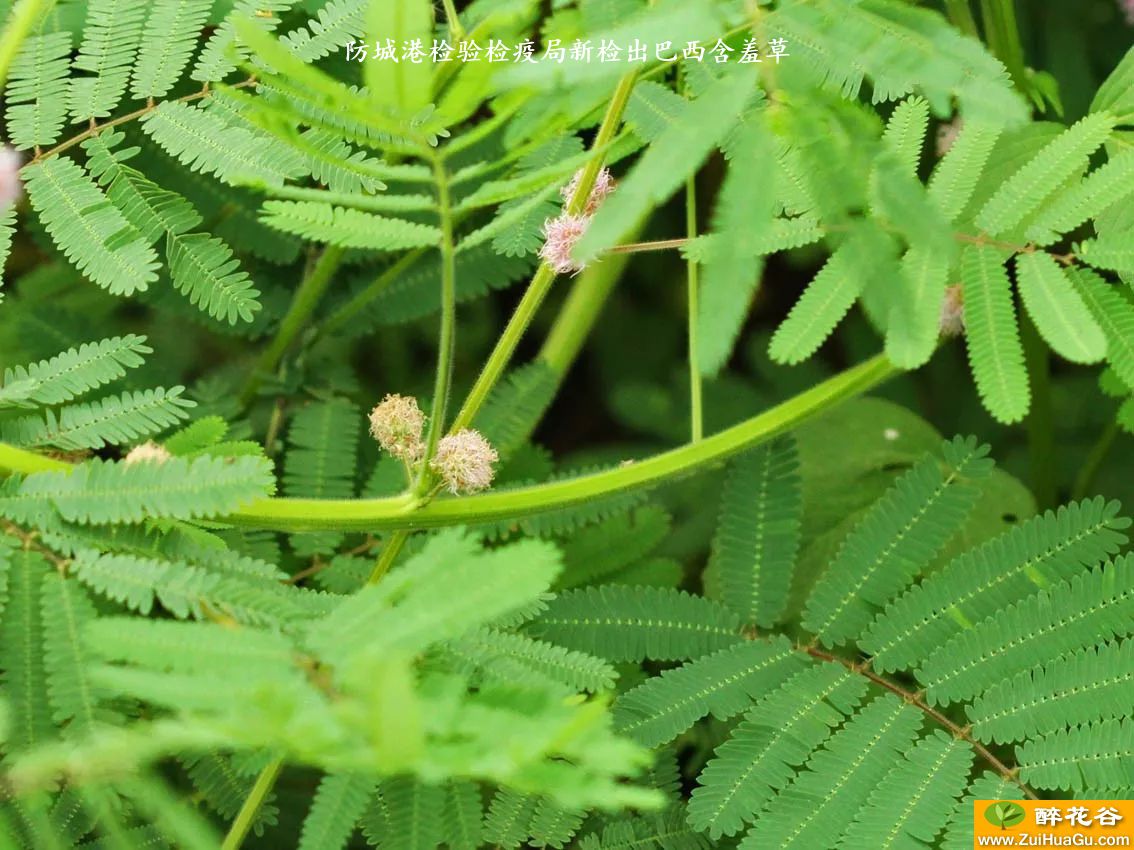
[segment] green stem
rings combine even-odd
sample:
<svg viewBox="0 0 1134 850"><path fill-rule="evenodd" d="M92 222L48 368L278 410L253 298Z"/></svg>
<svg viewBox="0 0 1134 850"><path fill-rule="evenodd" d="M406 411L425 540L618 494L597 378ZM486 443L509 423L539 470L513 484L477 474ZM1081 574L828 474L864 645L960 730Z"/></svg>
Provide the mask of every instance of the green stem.
<svg viewBox="0 0 1134 850"><path fill-rule="evenodd" d="M979 32L970 5L970 0L945 0L946 11L951 22L959 29L967 35L979 38Z"/></svg>
<svg viewBox="0 0 1134 850"><path fill-rule="evenodd" d="M409 532L402 530L397 530L389 538L384 545L377 561L367 581L369 585L377 584L386 574L409 538Z"/></svg>
<svg viewBox="0 0 1134 850"><path fill-rule="evenodd" d="M1028 437L1031 479L1032 487L1038 506L1042 509L1054 508L1058 500L1058 488L1052 459L1056 453L1056 447L1050 373L1050 356L1048 348L1031 321L1023 316L1021 331L1032 396L1031 406L1026 421Z"/></svg>
<svg viewBox="0 0 1134 850"><path fill-rule="evenodd" d="M12 11L8 23L0 37L0 90L4 89L12 63L32 29L42 17L54 4L56 0L21 0Z"/></svg>
<svg viewBox="0 0 1134 850"><path fill-rule="evenodd" d="M768 411L693 444L689 444L631 464L588 475L532 486L477 495L427 501L412 495L365 500L267 499L220 520L237 525L285 531L351 530L414 529L479 523L537 514L620 493L649 488L692 473L792 429L841 402L866 392L894 375L898 371L881 355L819 384Z"/></svg>
<svg viewBox="0 0 1134 850"><path fill-rule="evenodd" d="M283 767L283 758L276 758L261 771L251 791L245 800L221 846L221 850L237 850L242 844L252 826L256 816L275 783Z"/></svg>
<svg viewBox="0 0 1134 850"><path fill-rule="evenodd" d="M699 340L698 336L700 283L698 263L687 257L687 321L688 369L690 392L690 419L691 441L695 443L701 440L704 432L703 417L703 394L702 379L699 361ZM698 236L696 173L687 177L685 196L686 224L686 238L691 241ZM688 88L683 67L679 71L679 83L684 94L688 98ZM760 13L757 7L753 6L753 14L758 22Z"/></svg>
<svg viewBox="0 0 1134 850"><path fill-rule="evenodd" d="M455 42L459 42L465 38L465 32L460 22L453 0L442 0L443 7L445 12L451 39Z"/></svg>
<svg viewBox="0 0 1134 850"><path fill-rule="evenodd" d="M631 464L588 475L534 486L431 501L411 494L385 498L352 500L271 498L262 500L234 513L216 520L234 525L290 532L333 530L353 531L402 530L480 523L541 513L628 491L647 489L689 474L777 436L853 397L857 397L889 379L898 372L882 354L820 383L757 416L703 439ZM53 469L68 469L69 464L0 443L0 471L29 473Z"/></svg>
<svg viewBox="0 0 1134 850"><path fill-rule="evenodd" d="M1112 418L1091 449L1076 479L1071 497L1075 500L1080 500L1088 497L1094 486L1094 481L1106 458L1120 433L1120 428L1116 419Z"/></svg>
<svg viewBox="0 0 1134 850"><path fill-rule="evenodd" d="M274 371L301 331L307 324L328 287L341 262L344 250L335 246L328 246L299 286L274 338L258 359L240 395L241 406L247 406L254 399L265 376Z"/></svg>
<svg viewBox="0 0 1134 850"><path fill-rule="evenodd" d="M557 276L547 264L541 264L455 419L451 429L455 431L470 425L508 365L519 343ZM576 214L583 210L602 165L601 153L614 137L637 78L637 70L623 76L615 91L591 148L597 152L585 168L577 190L567 205L567 211Z"/></svg>
<svg viewBox="0 0 1134 850"><path fill-rule="evenodd" d="M1023 88L1027 82L1027 74L1017 20L1014 0L981 0L981 8L986 40L994 55L1004 63L1018 88Z"/></svg>
<svg viewBox="0 0 1134 850"><path fill-rule="evenodd" d="M442 236L440 248L441 258L441 314L439 348L436 371L433 401L425 452L418 481L417 491L419 495L428 489L430 478L428 469L444 429L448 400L451 391L455 346L456 322L456 274L454 228L449 179L442 158L434 157L434 170L438 192L440 221Z"/></svg>
<svg viewBox="0 0 1134 850"><path fill-rule="evenodd" d="M425 255L429 249L421 248L402 255L397 261L379 275L364 289L351 298L348 302L337 309L324 321L320 323L313 338L312 343L335 335L338 331L358 317L368 305Z"/></svg>
<svg viewBox="0 0 1134 850"><path fill-rule="evenodd" d="M35 453L14 447L4 443L0 443L0 472L7 474L15 473L24 475L48 471L67 471L71 465L64 461L54 459Z"/></svg>

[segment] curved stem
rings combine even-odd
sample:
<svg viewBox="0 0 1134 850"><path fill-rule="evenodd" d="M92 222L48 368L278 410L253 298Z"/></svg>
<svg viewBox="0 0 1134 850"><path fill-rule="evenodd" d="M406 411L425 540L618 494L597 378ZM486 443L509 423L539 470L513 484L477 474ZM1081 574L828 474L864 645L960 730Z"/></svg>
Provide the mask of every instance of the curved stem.
<svg viewBox="0 0 1134 850"><path fill-rule="evenodd" d="M508 365L519 343L555 280L555 274L547 264L541 264L455 419L451 429L455 431L470 425ZM637 77L636 70L624 76L619 82L592 146L596 152L604 150L616 133ZM597 152L585 168L577 189L567 206L568 212L578 213L583 209L602 165L601 154Z"/></svg>
<svg viewBox="0 0 1134 850"><path fill-rule="evenodd" d="M290 307L283 319L272 341L257 360L240 395L241 406L246 406L253 400L266 375L275 370L301 330L305 327L318 305L340 264L344 253L343 249L336 246L328 246L297 289Z"/></svg>
<svg viewBox="0 0 1134 850"><path fill-rule="evenodd" d="M283 766L283 758L276 758L261 771L251 791L245 800L221 846L221 850L238 850L251 828L256 816L278 778Z"/></svg>
<svg viewBox="0 0 1134 850"><path fill-rule="evenodd" d="M694 472L787 431L847 399L858 396L885 381L899 371L881 355L825 381L763 413L694 444L689 444L641 461L589 475L533 486L426 502L412 495L366 500L266 499L222 519L236 525L285 531L412 529L480 523L541 513L629 491L647 489Z"/></svg>
<svg viewBox="0 0 1134 850"><path fill-rule="evenodd" d="M354 500L267 498L217 520L234 525L290 532L330 530L371 531L386 529L410 530L520 518L626 492L650 488L693 473L790 430L846 400L861 395L899 373L882 354L815 385L804 392L756 416L702 440L627 465L561 481L470 496L428 500L410 493L388 498ZM0 443L0 471L26 473L70 468L66 463Z"/></svg>

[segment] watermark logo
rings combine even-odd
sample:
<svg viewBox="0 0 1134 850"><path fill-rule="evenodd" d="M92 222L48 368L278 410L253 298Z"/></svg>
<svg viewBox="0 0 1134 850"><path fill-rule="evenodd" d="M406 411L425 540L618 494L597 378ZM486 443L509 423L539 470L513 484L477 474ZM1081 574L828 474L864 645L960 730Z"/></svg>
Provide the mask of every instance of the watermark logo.
<svg viewBox="0 0 1134 850"><path fill-rule="evenodd" d="M986 821L990 824L1001 829L1007 829L1023 823L1026 818L1025 809L1017 803L1009 801L997 801L986 808L983 815Z"/></svg>

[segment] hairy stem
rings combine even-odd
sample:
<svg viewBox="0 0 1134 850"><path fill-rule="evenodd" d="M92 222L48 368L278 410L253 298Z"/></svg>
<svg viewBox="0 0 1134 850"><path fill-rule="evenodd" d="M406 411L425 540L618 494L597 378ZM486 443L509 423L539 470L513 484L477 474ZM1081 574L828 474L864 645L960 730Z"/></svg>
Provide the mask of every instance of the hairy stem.
<svg viewBox="0 0 1134 850"><path fill-rule="evenodd" d="M458 414L452 426L455 431L470 425L510 362L515 350L555 280L555 274L547 264L541 264ZM593 144L593 150L602 151L615 135L637 78L637 71L632 71L621 79L609 105ZM567 208L569 212L578 213L583 209L602 165L601 154L596 154L585 168L578 187Z"/></svg>
<svg viewBox="0 0 1134 850"><path fill-rule="evenodd" d="M439 346L432 406L425 452L417 487L419 495L428 488L429 477L428 468L444 429L448 400L451 389L455 348L456 320L456 277L454 227L449 180L443 161L438 157L433 160L439 203L439 214L442 237L440 246L441 262L441 316Z"/></svg>
<svg viewBox="0 0 1134 850"><path fill-rule="evenodd" d="M687 315L688 367L690 391L691 429L691 442L697 442L702 439L704 431L703 416L703 391L699 357L698 320L699 308L699 266L693 259L687 259ZM687 238L694 239L697 235L696 185L695 176L689 176L686 185L686 220Z"/></svg>
<svg viewBox="0 0 1134 850"><path fill-rule="evenodd" d="M257 360L240 395L241 406L247 406L254 398L266 375L274 371L299 334L307 324L321 300L341 262L344 250L335 246L328 246L297 289L290 307L271 342Z"/></svg>
<svg viewBox="0 0 1134 850"><path fill-rule="evenodd" d="M427 501L412 495L364 500L265 499L223 519L237 525L284 531L414 529L478 523L532 515L630 491L646 489L695 472L785 432L844 401L867 392L898 372L883 356L878 356L819 384L768 411L693 444L689 444L634 463L588 475L533 486L460 497Z"/></svg>
<svg viewBox="0 0 1134 850"><path fill-rule="evenodd" d="M41 18L54 4L56 0L21 0L12 11L8 23L0 37L0 91L5 86L12 63L33 28Z"/></svg>
<svg viewBox="0 0 1134 850"><path fill-rule="evenodd" d="M450 37L454 42L459 42L464 39L465 33L458 16L453 0L442 0L448 26Z"/></svg>
<svg viewBox="0 0 1134 850"><path fill-rule="evenodd" d="M221 846L221 850L237 850L242 844L251 828L256 816L275 783L283 767L283 758L277 758L268 764L258 776L252 789L242 805Z"/></svg>
<svg viewBox="0 0 1134 850"><path fill-rule="evenodd" d="M379 499L325 499L267 498L217 520L235 525L289 532L332 530L352 531L407 530L479 523L532 515L636 490L648 489L717 464L752 446L764 443L849 399L864 394L899 372L882 354L828 379L756 416L706 438L630 464L587 475L532 486L432 501L411 493ZM67 463L0 443L0 472L25 473L70 468Z"/></svg>

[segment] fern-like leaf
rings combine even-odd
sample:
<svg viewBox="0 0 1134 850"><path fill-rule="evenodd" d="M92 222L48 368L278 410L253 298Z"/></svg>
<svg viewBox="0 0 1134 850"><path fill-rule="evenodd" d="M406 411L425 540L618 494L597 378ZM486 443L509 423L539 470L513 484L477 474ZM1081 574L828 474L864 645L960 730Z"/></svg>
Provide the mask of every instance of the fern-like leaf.
<svg viewBox="0 0 1134 850"><path fill-rule="evenodd" d="M1120 719L1134 713L1134 641L1127 640L1088 648L1021 672L1010 679L995 685L976 699L968 709L974 734L986 741L1009 742L1044 735L1088 721Z"/></svg>
<svg viewBox="0 0 1134 850"><path fill-rule="evenodd" d="M190 302L215 318L234 324L239 320L250 322L260 308L259 295L248 275L233 256L230 248L220 239L202 234L172 235L168 237L167 246L170 274L177 289L189 298Z"/></svg>
<svg viewBox="0 0 1134 850"><path fill-rule="evenodd" d="M1010 283L998 249L985 246L970 246L962 253L961 270L964 298L967 349L970 363L982 401L994 418L1003 423L1017 422L1025 416L1030 406L1030 391Z"/></svg>
<svg viewBox="0 0 1134 850"><path fill-rule="evenodd" d="M884 671L908 668L956 635L1036 591L1066 579L1118 552L1128 539L1124 531L1131 522L1119 514L1119 503L1098 499L1061 506L1057 512L1048 511L963 554L898 598L875 620L859 644L873 655L874 668Z"/></svg>
<svg viewBox="0 0 1134 850"><path fill-rule="evenodd" d="M858 636L877 612L898 594L932 560L961 526L981 493L976 483L991 472L991 464L986 458L988 449L972 440L957 440L944 444L944 470L936 457L927 457L903 475L869 511L843 544L833 562L815 586L806 604L802 625L828 645L837 645Z"/></svg>
<svg viewBox="0 0 1134 850"><path fill-rule="evenodd" d="M1108 283L1089 269L1073 269L1068 272L1082 298L1096 321L1102 328L1107 340L1107 359L1120 379L1128 386L1134 387L1134 305L1119 288Z"/></svg>
<svg viewBox="0 0 1134 850"><path fill-rule="evenodd" d="M1009 674L1037 658L1051 658L1089 646L1100 640L1130 634L1134 620L1134 558L1120 557L1112 562L1038 593L961 633L942 645L925 660L918 671L918 677L927 687L928 696L933 702L944 703L974 697Z"/></svg>
<svg viewBox="0 0 1134 850"><path fill-rule="evenodd" d="M75 68L88 72L93 76L77 76L72 80L70 92L70 117L76 122L109 116L118 105L125 94L132 66L138 53L147 6L127 0L91 0L87 9L87 17L79 52L74 63Z"/></svg>
<svg viewBox="0 0 1134 850"><path fill-rule="evenodd" d="M1018 289L1022 300L1041 335L1054 351L1072 362L1081 363L1093 363L1103 359L1107 351L1106 337L1070 281L1053 257L1043 252L1018 255L1016 259Z"/></svg>
<svg viewBox="0 0 1134 850"><path fill-rule="evenodd" d="M17 149L21 150L54 144L60 136L67 113L67 97L68 75L72 46L70 33L66 31L33 35L27 39L12 62L9 79L5 94L8 134Z"/></svg>
<svg viewBox="0 0 1134 850"><path fill-rule="evenodd" d="M135 523L154 517L189 519L227 514L250 502L271 494L275 484L269 464L264 458L244 457L229 459L204 456L191 460L172 458L163 463L119 464L96 459L79 465L70 470L34 473L23 480L16 498L0 498L0 513L11 513L17 522L38 504L50 504L66 520L83 523Z"/></svg>
<svg viewBox="0 0 1134 850"><path fill-rule="evenodd" d="M1106 113L1096 113L1081 120L1043 148L1026 164L1001 185L976 216L976 224L984 231L992 235L999 235L1013 230L1030 215L1061 185L1087 163L1089 156L1105 142L1114 127L1114 117Z"/></svg>
<svg viewBox="0 0 1134 850"><path fill-rule="evenodd" d="M783 848L811 848L819 846L836 846L875 788L910 746L922 722L921 713L887 693L875 698L848 721L830 740L825 748L814 752L803 771L797 774L791 784L760 812L753 828L739 845L740 850L752 850L771 846Z"/></svg>
<svg viewBox="0 0 1134 850"><path fill-rule="evenodd" d="M719 604L672 589L608 585L567 592L548 602L547 609L526 628L529 633L554 643L614 661L679 660L694 658L740 642L739 618Z"/></svg>
<svg viewBox="0 0 1134 850"><path fill-rule="evenodd" d="M722 505L708 569L713 571L720 588L721 601L738 614L744 623L766 627L774 626L786 606L795 561L799 546L802 499L796 448L791 438L783 438L769 445L752 450L733 462L722 496Z"/></svg>
<svg viewBox="0 0 1134 850"><path fill-rule="evenodd" d="M262 220L271 227L310 240L345 247L381 251L393 251L438 244L441 232L432 226L314 202L269 201L264 204Z"/></svg>
<svg viewBox="0 0 1134 850"><path fill-rule="evenodd" d="M134 70L131 94L137 99L164 98L181 77L192 55L200 30L205 24L213 4L212 0L152 0L144 27L138 59Z"/></svg>
<svg viewBox="0 0 1134 850"><path fill-rule="evenodd" d="M745 710L752 698L780 686L806 664L805 659L786 638L779 637L768 640L747 641L656 676L623 695L615 704L614 719L616 730L650 747L668 742L709 713L723 721Z"/></svg>
<svg viewBox="0 0 1134 850"><path fill-rule="evenodd" d="M376 779L360 774L341 773L326 775L321 779L309 812L303 823L298 850L342 850L347 844L354 830L377 786Z"/></svg>
<svg viewBox="0 0 1134 850"><path fill-rule="evenodd" d="M769 349L770 356L777 362L792 364L800 362L811 356L834 330L864 290L868 282L879 275L879 267L892 252L889 237L874 228L859 228L839 247L816 276L773 336Z"/></svg>
<svg viewBox="0 0 1134 850"><path fill-rule="evenodd" d="M810 755L855 709L866 694L867 682L835 664L823 664L803 670L756 702L702 770L688 806L689 823L697 829L707 831L714 839L739 832L794 775L794 768L803 764Z"/></svg>
<svg viewBox="0 0 1134 850"><path fill-rule="evenodd" d="M1049 789L1100 789L1105 790L1129 788L1134 759L1134 720L1123 718L1056 732L1025 743L1017 750L1023 780L1038 788Z"/></svg>
<svg viewBox="0 0 1134 850"><path fill-rule="evenodd" d="M8 386L14 382L29 381L34 385L25 397L26 401L41 404L57 404L69 401L85 393L122 377L127 370L141 365L144 361L143 356L152 352L144 336L130 335L105 339L98 342L81 344L49 359L25 366L10 367L4 370L3 385Z"/></svg>
<svg viewBox="0 0 1134 850"><path fill-rule="evenodd" d="M931 735L918 741L911 751L892 769L871 793L866 808L850 826L839 845L840 850L855 850L866 847L882 849L931 847L938 833L944 826L953 805L964 790L973 759L972 748L965 742L938 730Z"/></svg>
<svg viewBox="0 0 1134 850"><path fill-rule="evenodd" d="M79 270L96 283L113 294L129 295L144 290L156 279L157 257L153 250L77 164L65 157L52 157L42 162L26 166L23 171L32 204L40 214L44 225L58 247Z"/></svg>
<svg viewBox="0 0 1134 850"><path fill-rule="evenodd" d="M1104 165L1094 171L1070 190L1059 197L1047 208L1043 210L1027 231L1027 236L1041 246L1055 242L1058 236L1076 229L1087 221L1100 215L1113 206L1122 202L1134 193L1134 151L1125 151L1113 157Z"/></svg>

